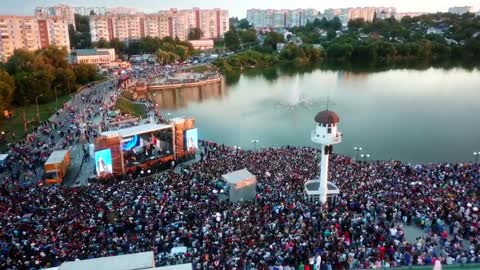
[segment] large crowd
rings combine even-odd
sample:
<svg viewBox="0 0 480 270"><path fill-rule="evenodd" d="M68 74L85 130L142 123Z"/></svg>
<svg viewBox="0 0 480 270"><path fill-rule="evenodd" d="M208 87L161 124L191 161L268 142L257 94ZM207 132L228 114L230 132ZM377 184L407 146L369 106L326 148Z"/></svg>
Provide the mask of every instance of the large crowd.
<svg viewBox="0 0 480 270"><path fill-rule="evenodd" d="M247 151L211 142L201 141L201 150L205 158L201 161L182 168L181 172L170 170L140 179L118 179L112 182L76 188L21 186L13 179L0 185L0 269L34 269L58 265L62 262L154 250L157 266L188 262L196 269L328 269L354 269L390 267L405 265L432 265L437 261L447 264L478 262L480 253L478 211L478 197L480 185L480 166L476 164L456 164L450 163L415 165L392 161L372 162L358 162L341 155L331 155L330 179L340 187L341 193L337 204L320 204L306 200L302 183L318 175L317 149L286 147ZM221 175L244 167L257 176L257 195L255 201L233 204L222 198ZM406 240L406 226L416 226L424 230L413 243ZM171 254L173 247L187 247L187 253Z"/></svg>

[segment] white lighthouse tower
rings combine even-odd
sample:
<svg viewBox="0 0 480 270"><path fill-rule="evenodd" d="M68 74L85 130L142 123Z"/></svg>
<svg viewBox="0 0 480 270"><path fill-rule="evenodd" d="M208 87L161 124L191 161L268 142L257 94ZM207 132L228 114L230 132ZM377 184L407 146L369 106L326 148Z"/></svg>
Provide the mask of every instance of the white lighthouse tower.
<svg viewBox="0 0 480 270"><path fill-rule="evenodd" d="M311 139L313 142L321 145L320 177L316 180L310 180L305 183L305 190L310 200L318 200L322 203L327 203L327 196L334 196L340 193L336 185L328 181L329 155L332 154L333 149L333 145L341 143L342 135L338 129L339 118L336 113L327 109L327 110L319 112L314 119L317 124L315 129L311 133Z"/></svg>

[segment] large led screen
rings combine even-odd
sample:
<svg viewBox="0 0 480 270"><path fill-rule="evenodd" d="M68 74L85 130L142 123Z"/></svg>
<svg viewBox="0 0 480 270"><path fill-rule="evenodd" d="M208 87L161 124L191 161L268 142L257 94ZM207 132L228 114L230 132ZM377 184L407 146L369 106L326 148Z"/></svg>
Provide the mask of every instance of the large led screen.
<svg viewBox="0 0 480 270"><path fill-rule="evenodd" d="M186 131L185 134L187 151L194 151L198 149L198 131L196 127L195 129L191 129Z"/></svg>
<svg viewBox="0 0 480 270"><path fill-rule="evenodd" d="M106 150L102 150L95 152L95 164L96 168L97 176L103 177L107 175L112 173L112 159L111 150L109 149L104 149Z"/></svg>
<svg viewBox="0 0 480 270"><path fill-rule="evenodd" d="M122 146L123 150L127 151L132 149L138 146L140 146L141 142L140 136L139 135L135 135L133 136L127 137L122 140Z"/></svg>

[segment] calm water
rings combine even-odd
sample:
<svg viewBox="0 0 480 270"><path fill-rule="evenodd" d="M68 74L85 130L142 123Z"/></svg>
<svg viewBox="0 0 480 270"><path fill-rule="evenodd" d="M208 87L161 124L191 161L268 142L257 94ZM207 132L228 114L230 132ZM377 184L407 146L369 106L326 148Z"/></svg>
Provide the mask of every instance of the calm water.
<svg viewBox="0 0 480 270"><path fill-rule="evenodd" d="M164 110L172 116L195 116L200 137L244 148L253 148L252 139L260 139L259 147L290 145L314 145L309 138L310 132L315 126L314 117L317 112L325 109L329 98L329 108L340 116L340 129L344 134L343 143L334 147L334 151L355 157L354 146L362 146L365 154L370 154L372 159L393 159L416 162L469 161L474 159L473 152L480 151L480 70L449 69L433 69L423 70L395 70L371 73L354 73L339 71L316 70L310 73L290 75L283 74L266 75L242 75L235 83L228 85L224 84L212 85L206 87L175 90L156 94L155 99Z"/></svg>

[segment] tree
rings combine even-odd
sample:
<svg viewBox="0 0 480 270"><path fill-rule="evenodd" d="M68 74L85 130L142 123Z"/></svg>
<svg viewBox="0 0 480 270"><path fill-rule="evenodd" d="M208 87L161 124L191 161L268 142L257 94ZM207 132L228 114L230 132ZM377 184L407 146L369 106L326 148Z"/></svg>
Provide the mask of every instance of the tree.
<svg viewBox="0 0 480 270"><path fill-rule="evenodd" d="M234 27L230 27L232 28L224 34L225 45L229 50L234 51L238 50L240 47L240 39L238 33Z"/></svg>
<svg viewBox="0 0 480 270"><path fill-rule="evenodd" d="M328 40L330 40L334 39L337 35L335 30L332 29L327 32L327 36Z"/></svg>
<svg viewBox="0 0 480 270"><path fill-rule="evenodd" d="M245 18L243 19L241 19L238 23L238 28L246 30L247 29L253 28L252 27L252 26L249 21Z"/></svg>
<svg viewBox="0 0 480 270"><path fill-rule="evenodd" d="M107 40L102 37L96 44L96 47L99 48L110 48L110 44Z"/></svg>
<svg viewBox="0 0 480 270"><path fill-rule="evenodd" d="M188 47L181 45L177 45L175 48L175 54L183 61L187 60L190 56L190 55Z"/></svg>
<svg viewBox="0 0 480 270"><path fill-rule="evenodd" d="M82 84L85 84L95 80L96 76L96 69L95 65L84 64L75 65L73 70L78 82Z"/></svg>
<svg viewBox="0 0 480 270"><path fill-rule="evenodd" d="M266 49L271 50L277 50L277 44L285 42L284 37L283 35L276 32L271 32L265 35L265 37L264 44L263 44Z"/></svg>
<svg viewBox="0 0 480 270"><path fill-rule="evenodd" d="M199 28L194 27L196 28L191 28L188 34L188 39L191 40L200 40L203 36L204 35L203 31Z"/></svg>
<svg viewBox="0 0 480 270"><path fill-rule="evenodd" d="M253 29L249 29L247 30L242 30L238 32L240 38L243 43L251 43L256 42L257 38L257 35L255 30Z"/></svg>
<svg viewBox="0 0 480 270"><path fill-rule="evenodd" d="M342 23L340 19L338 18L340 17L336 17L332 20L331 24L331 28L334 30L340 30L342 27Z"/></svg>
<svg viewBox="0 0 480 270"><path fill-rule="evenodd" d="M348 23L348 28L351 30L356 31L361 28L365 27L365 22L363 18L359 18L351 20Z"/></svg>
<svg viewBox="0 0 480 270"><path fill-rule="evenodd" d="M13 101L13 98L15 90L15 81L13 77L8 74L5 70L1 69L0 70L0 112L2 112L6 109L10 108L11 105Z"/></svg>
<svg viewBox="0 0 480 270"><path fill-rule="evenodd" d="M170 56L168 52L164 51L159 49L156 53L157 60L161 65L165 65L165 64L169 63Z"/></svg>
<svg viewBox="0 0 480 270"><path fill-rule="evenodd" d="M114 48L117 55L121 56L126 53L126 50L125 43L124 43L117 38L113 38L110 42L110 48Z"/></svg>

